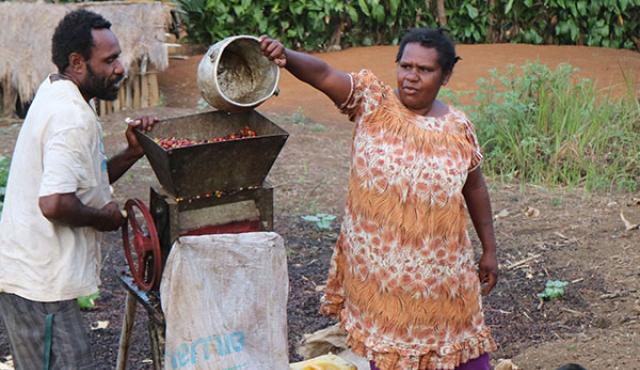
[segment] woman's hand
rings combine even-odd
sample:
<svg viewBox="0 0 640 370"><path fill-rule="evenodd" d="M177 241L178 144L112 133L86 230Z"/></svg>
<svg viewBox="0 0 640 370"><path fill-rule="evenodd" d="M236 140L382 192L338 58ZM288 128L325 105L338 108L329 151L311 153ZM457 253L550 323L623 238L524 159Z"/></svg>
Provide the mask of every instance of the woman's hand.
<svg viewBox="0 0 640 370"><path fill-rule="evenodd" d="M280 67L285 67L287 61L286 58L286 54L284 46L280 42L265 35L260 37L260 41L261 49L264 55L271 60Z"/></svg>
<svg viewBox="0 0 640 370"><path fill-rule="evenodd" d="M479 277L481 285L481 291L482 295L488 295L492 291L495 286L497 282L498 274L498 266L497 259L495 253L488 253L484 252L479 262Z"/></svg>
<svg viewBox="0 0 640 370"><path fill-rule="evenodd" d="M480 166L474 170L468 173L468 177L462 190L470 216L482 245L483 251L482 257L480 258L478 272L481 285L481 291L483 295L487 295L495 286L497 282L498 270L498 265L496 255L496 242L494 232L491 206L488 192L484 178Z"/></svg>

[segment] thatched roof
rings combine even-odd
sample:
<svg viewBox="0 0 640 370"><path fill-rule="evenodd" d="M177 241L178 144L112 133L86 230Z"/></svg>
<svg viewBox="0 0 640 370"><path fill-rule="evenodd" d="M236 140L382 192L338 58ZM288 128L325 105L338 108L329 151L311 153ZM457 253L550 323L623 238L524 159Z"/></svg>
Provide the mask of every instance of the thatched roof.
<svg viewBox="0 0 640 370"><path fill-rule="evenodd" d="M168 55L164 40L169 10L159 2L151 3L101 2L92 3L56 4L8 2L0 2L0 83L6 91L7 80L18 93L22 101L30 100L41 82L49 73L56 72L56 67L51 61L51 40L55 27L65 14L74 9L81 7L99 13L112 23L111 29L118 37L122 51L121 60L125 68L130 68L134 62L147 58L159 71L168 67Z"/></svg>

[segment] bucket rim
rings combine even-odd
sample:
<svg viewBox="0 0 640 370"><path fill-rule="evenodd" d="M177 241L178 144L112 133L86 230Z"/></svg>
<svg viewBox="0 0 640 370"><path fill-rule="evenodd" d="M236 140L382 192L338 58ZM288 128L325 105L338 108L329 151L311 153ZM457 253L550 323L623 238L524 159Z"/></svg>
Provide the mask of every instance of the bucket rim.
<svg viewBox="0 0 640 370"><path fill-rule="evenodd" d="M273 96L278 87L280 73L280 69L276 64L272 62L276 72L275 82L270 92L263 97L255 101L248 103L240 103L226 95L220 85L217 77L213 79L217 90L221 95L224 100L237 107L244 108L256 106ZM231 43L240 39L248 39L256 41L259 45L261 39L253 35L237 35L233 36L230 36L218 42L222 43L221 50L218 54L213 64L213 69L217 75L218 66L225 48ZM215 43L212 47L216 45Z"/></svg>

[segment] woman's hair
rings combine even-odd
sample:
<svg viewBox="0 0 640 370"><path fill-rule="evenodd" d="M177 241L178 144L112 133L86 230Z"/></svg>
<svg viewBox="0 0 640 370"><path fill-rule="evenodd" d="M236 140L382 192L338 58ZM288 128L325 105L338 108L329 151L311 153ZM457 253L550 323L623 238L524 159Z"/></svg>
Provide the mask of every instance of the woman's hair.
<svg viewBox="0 0 640 370"><path fill-rule="evenodd" d="M399 62L402 57L406 45L410 43L418 43L424 47L432 48L436 49L438 56L438 62L445 73L451 72L456 62L461 59L456 54L454 45L451 39L446 34L446 30L440 28L436 29L420 28L414 28L407 31L402 38L400 42L398 53L396 57L396 63Z"/></svg>
<svg viewBox="0 0 640 370"><path fill-rule="evenodd" d="M81 54L87 61L91 56L91 49L94 45L92 33L92 29L110 29L111 23L97 13L82 9L78 9L69 13L60 21L55 30L52 39L52 61L57 67L60 73L64 72L69 63L68 59L70 54L75 52Z"/></svg>

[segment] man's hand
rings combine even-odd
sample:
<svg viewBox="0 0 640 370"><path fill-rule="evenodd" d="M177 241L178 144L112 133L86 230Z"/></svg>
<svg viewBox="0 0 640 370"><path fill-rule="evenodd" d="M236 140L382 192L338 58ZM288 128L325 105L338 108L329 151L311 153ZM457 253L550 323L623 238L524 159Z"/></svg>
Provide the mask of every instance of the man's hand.
<svg viewBox="0 0 640 370"><path fill-rule="evenodd" d="M126 220L123 216L123 214L116 202L113 201L108 203L99 210L101 216L98 221L94 223L93 227L100 231L111 231L119 229L125 222Z"/></svg>
<svg viewBox="0 0 640 370"><path fill-rule="evenodd" d="M261 50L266 57L271 60L280 67L285 67L287 61L286 58L286 54L284 46L280 42L265 35L262 35L260 39Z"/></svg>
<svg viewBox="0 0 640 370"><path fill-rule="evenodd" d="M115 230L124 224L126 218L116 202L110 202L100 209L87 206L82 203L75 193L65 193L45 196L39 198L39 207L44 217L52 222L65 224L74 227L92 227L100 231L110 231Z"/></svg>
<svg viewBox="0 0 640 370"><path fill-rule="evenodd" d="M148 132L152 130L153 126L160 121L155 117L144 116L134 120L129 118L124 119L128 126L125 133L128 144L127 148L110 158L107 165L110 184L114 182L118 179L139 159L144 155L144 149L137 139L134 130L138 129L144 132Z"/></svg>
<svg viewBox="0 0 640 370"><path fill-rule="evenodd" d="M152 130L153 126L159 121L157 117L143 116L133 120L129 119L125 120L128 126L125 134L128 144L127 150L132 154L138 157L144 156L144 150L138 141L133 130L137 129L144 132L148 132Z"/></svg>
<svg viewBox="0 0 640 370"><path fill-rule="evenodd" d="M481 291L482 295L488 295L495 286L497 282L498 274L498 265L495 253L493 254L483 253L483 254L479 262L479 278L481 285Z"/></svg>

